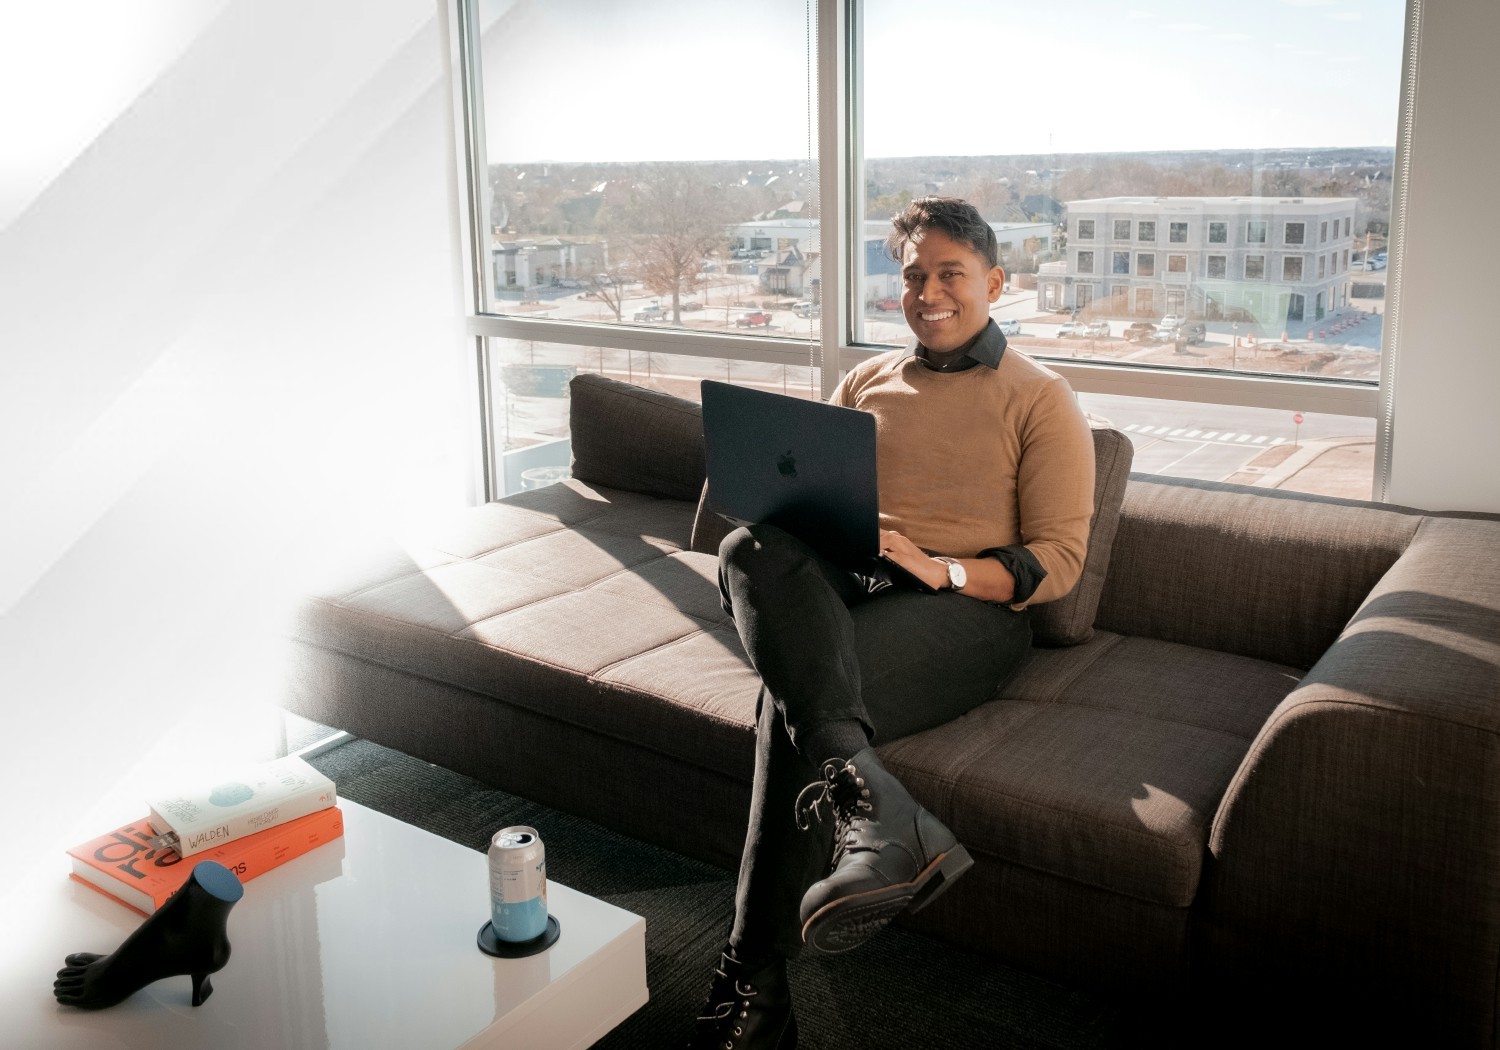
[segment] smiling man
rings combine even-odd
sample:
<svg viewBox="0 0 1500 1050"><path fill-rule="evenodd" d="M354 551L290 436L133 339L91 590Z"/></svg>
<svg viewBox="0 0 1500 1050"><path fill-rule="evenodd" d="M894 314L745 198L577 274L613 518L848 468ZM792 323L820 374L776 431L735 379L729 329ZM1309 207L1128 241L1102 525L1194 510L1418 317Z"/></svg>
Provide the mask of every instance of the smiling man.
<svg viewBox="0 0 1500 1050"><path fill-rule="evenodd" d="M902 309L915 338L906 348L870 358L846 374L830 401L870 413L876 420L882 552L925 584L920 590L842 570L784 531L764 524L738 528L720 546L721 595L762 683L750 819L737 887L734 923L691 1047L788 1050L798 1041L785 962L805 947L832 953L857 947L904 910L924 907L973 864L962 844L885 769L872 745L947 723L992 698L1023 661L1032 641L1027 608L1068 594L1081 573L1093 504L1093 442L1065 380L1009 347L988 312L1005 285L993 230L972 206L954 198L923 198L894 218L889 248L902 267ZM853 1031L839 1045L861 1045L865 1039Z"/></svg>

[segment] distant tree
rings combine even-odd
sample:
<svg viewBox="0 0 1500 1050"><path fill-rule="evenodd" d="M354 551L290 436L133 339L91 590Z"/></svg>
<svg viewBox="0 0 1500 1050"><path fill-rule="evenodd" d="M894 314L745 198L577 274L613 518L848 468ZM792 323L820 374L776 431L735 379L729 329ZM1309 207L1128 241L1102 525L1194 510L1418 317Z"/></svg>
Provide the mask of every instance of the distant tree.
<svg viewBox="0 0 1500 1050"><path fill-rule="evenodd" d="M623 306L625 295L625 272L619 264L605 265L604 271L586 276L583 281L588 297L598 299L614 313L616 322L623 321Z"/></svg>
<svg viewBox="0 0 1500 1050"><path fill-rule="evenodd" d="M887 220L902 211L914 199L911 190L901 190L894 193L877 196L869 199L866 212L866 218Z"/></svg>
<svg viewBox="0 0 1500 1050"><path fill-rule="evenodd" d="M1294 197L1306 195L1306 181L1301 172L1290 168L1278 168L1262 178L1262 196Z"/></svg>
<svg viewBox="0 0 1500 1050"><path fill-rule="evenodd" d="M631 260L635 274L654 295L670 296L673 323L680 324L682 294L697 287L704 256L726 243L726 227L738 217L732 214L724 188L696 166L685 164L657 164L642 167L626 192L607 204L608 215L601 215L601 226L611 238L611 244L623 246Z"/></svg>

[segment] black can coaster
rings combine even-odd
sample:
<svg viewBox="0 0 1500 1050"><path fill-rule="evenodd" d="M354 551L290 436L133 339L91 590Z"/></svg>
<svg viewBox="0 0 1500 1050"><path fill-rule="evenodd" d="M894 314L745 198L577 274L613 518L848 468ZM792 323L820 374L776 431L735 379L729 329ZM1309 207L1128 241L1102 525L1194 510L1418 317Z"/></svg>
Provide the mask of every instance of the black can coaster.
<svg viewBox="0 0 1500 1050"><path fill-rule="evenodd" d="M494 930L492 922L486 921L479 931L477 937L478 946L485 954L500 958L523 958L538 954L550 948L560 938L560 923L555 916L549 914L545 930L536 937L524 942L512 942L499 939Z"/></svg>

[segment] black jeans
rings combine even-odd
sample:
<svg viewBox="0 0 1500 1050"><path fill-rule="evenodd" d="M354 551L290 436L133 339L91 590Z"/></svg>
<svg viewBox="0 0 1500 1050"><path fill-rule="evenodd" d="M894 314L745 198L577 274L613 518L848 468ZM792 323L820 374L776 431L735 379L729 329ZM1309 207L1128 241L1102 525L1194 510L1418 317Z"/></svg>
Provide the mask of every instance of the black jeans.
<svg viewBox="0 0 1500 1050"><path fill-rule="evenodd" d="M1031 631L1027 614L949 591L931 595L894 586L871 594L865 578L837 567L791 535L773 526L755 525L734 530L720 546L720 584L725 608L733 617L747 653L763 684L758 704L757 748L751 810L737 888L735 919L729 942L741 959L755 962L772 953L793 958L801 949L799 906L806 888L825 874L832 854L832 826L826 823L799 832L793 808L800 789L821 777L820 763L835 756L803 754L796 746L810 728L835 719L857 718L876 741L895 739L950 721L990 699L1030 651Z"/></svg>

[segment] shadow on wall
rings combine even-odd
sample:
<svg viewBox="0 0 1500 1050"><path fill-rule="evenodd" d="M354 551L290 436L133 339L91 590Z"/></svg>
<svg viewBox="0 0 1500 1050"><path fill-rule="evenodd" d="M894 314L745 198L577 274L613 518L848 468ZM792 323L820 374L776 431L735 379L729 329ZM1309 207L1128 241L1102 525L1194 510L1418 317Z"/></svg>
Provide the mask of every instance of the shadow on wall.
<svg viewBox="0 0 1500 1050"><path fill-rule="evenodd" d="M279 658L269 642L286 615L288 584L304 567L333 557L352 531L433 507L460 506L470 497L461 288L456 233L446 9L431 0L375 0L357 18L284 0L231 0L0 237L0 281L19 308L0 311L1 486L26 513L9 517L0 565L0 672L8 696L7 731L21 746L4 788L47 780L48 803L17 814L17 834L33 842L86 830L90 808L167 738L178 719L266 701ZM77 776L57 777L56 762L65 753Z"/></svg>

